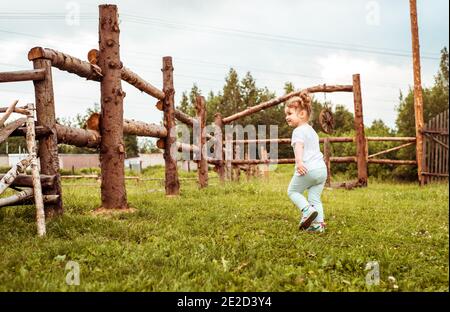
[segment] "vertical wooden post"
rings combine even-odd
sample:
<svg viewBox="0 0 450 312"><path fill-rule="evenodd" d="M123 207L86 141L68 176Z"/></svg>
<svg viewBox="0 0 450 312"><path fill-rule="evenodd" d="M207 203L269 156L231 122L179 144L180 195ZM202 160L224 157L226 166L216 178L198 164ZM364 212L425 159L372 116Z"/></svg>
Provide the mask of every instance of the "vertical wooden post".
<svg viewBox="0 0 450 312"><path fill-rule="evenodd" d="M29 103L27 106L29 112L27 116L27 129L26 138L28 151L31 158L32 179L33 187L34 199L36 210L36 215L37 231L39 236L43 236L46 234L45 215L44 204L41 184L39 170L37 160L36 146L35 135L34 104Z"/></svg>
<svg viewBox="0 0 450 312"><path fill-rule="evenodd" d="M198 175L200 189L201 188L207 187L208 183L208 168L206 146L206 109L205 100L203 96L196 96L196 109L197 117L199 121L199 132L198 145L200 152L200 158L198 162Z"/></svg>
<svg viewBox="0 0 450 312"><path fill-rule="evenodd" d="M224 182L225 180L225 176L223 154L223 125L222 116L220 113L216 113L215 116L215 142L214 149L215 153L215 158L218 162L216 165L217 172L219 176L220 182Z"/></svg>
<svg viewBox="0 0 450 312"><path fill-rule="evenodd" d="M225 165L226 179L229 181L233 180L232 179L232 161L231 163L233 156L233 143L232 141L233 137L232 133L225 133L225 161L226 167Z"/></svg>
<svg viewBox="0 0 450 312"><path fill-rule="evenodd" d="M235 158L236 160L240 160L241 158L240 145L238 144L236 144L235 149ZM240 165L235 165L235 180L238 181L240 180L240 174L241 168L240 170Z"/></svg>
<svg viewBox="0 0 450 312"><path fill-rule="evenodd" d="M331 183L331 144L328 137L324 139L324 159L326 164L327 170L327 179L325 185L326 187L330 187Z"/></svg>
<svg viewBox="0 0 450 312"><path fill-rule="evenodd" d="M102 177L101 186L101 194L102 208L111 209L124 209L128 208L125 184L124 164L125 156L125 148L123 138L123 101L125 94L121 86L121 76L122 64L120 60L120 56L119 33L120 35L118 13L116 5L99 5L99 16L100 20L99 29L99 49L98 64L102 71L103 77L101 81L101 107L100 130L101 135L100 154L101 173Z"/></svg>
<svg viewBox="0 0 450 312"><path fill-rule="evenodd" d="M269 163L265 163L261 165L262 170L262 174L265 180L268 180L269 178ZM263 146L261 146L260 150L261 160L266 161L268 161L268 154L266 148Z"/></svg>
<svg viewBox="0 0 450 312"><path fill-rule="evenodd" d="M251 173L251 166L252 165L248 164L246 166L246 174L247 182L250 181ZM245 160L249 160L249 156L248 149L246 151L244 146L244 158Z"/></svg>
<svg viewBox="0 0 450 312"><path fill-rule="evenodd" d="M59 170L59 164L55 115L54 96L52 80L51 60L41 59L36 59L32 61L34 69L45 69L45 80L34 81L37 123L52 130L49 135L39 139L39 144L38 153L40 160L41 173L47 175L55 175L56 178L52 188L45 188L43 195L60 195L55 203L45 205L45 213L46 217L51 217L57 215L61 215L63 211L61 184L61 180Z"/></svg>
<svg viewBox="0 0 450 312"><path fill-rule="evenodd" d="M368 178L367 168L366 151L365 132L364 127L363 116L362 97L361 92L360 77L359 73L352 76L353 78L354 109L355 115L354 123L356 134L356 152L357 162L358 178L358 182L360 186L367 186Z"/></svg>
<svg viewBox="0 0 450 312"><path fill-rule="evenodd" d="M421 79L420 51L419 40L417 10L416 0L410 0L410 8L411 26L412 40L413 60L414 82L414 107L415 117L416 139L416 156L418 175L419 184L424 186L423 169L423 163L422 159L423 155L423 134L422 132L424 124L423 113L423 103Z"/></svg>
<svg viewBox="0 0 450 312"><path fill-rule="evenodd" d="M175 196L179 195L179 189L180 187L177 168L176 155L177 150L176 145L175 117L174 98L175 91L173 81L173 70L172 57L168 56L163 58L163 66L162 70L163 74L163 91L165 94L165 98L163 101L164 123L167 130L167 136L164 141L165 151L164 149L165 171L165 186L166 196Z"/></svg>

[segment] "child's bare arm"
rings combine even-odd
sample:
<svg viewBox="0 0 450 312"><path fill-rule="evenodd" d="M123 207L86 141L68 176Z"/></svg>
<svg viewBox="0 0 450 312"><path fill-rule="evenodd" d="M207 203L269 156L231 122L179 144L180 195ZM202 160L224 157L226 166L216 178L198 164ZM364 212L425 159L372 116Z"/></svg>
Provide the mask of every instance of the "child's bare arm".
<svg viewBox="0 0 450 312"><path fill-rule="evenodd" d="M300 175L304 175L308 172L307 171L306 167L304 167L303 162L303 157L304 145L302 142L298 142L296 143L295 144L295 161L297 169L297 171Z"/></svg>

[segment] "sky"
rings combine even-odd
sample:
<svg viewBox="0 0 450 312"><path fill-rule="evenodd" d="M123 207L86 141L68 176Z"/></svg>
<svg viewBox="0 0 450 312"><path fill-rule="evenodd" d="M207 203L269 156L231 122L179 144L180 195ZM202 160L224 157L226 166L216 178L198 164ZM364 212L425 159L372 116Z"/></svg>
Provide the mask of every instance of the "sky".
<svg viewBox="0 0 450 312"><path fill-rule="evenodd" d="M191 0L109 1L119 7L121 59L126 66L157 87L162 89L162 56L173 56L176 105L184 91L189 91L195 82L204 95L221 90L230 67L237 69L240 79L249 71L255 77L257 86L264 87L282 96L284 83L290 80L297 89L323 84L352 84L352 74L361 74L364 121L367 127L376 119L381 119L391 128L395 127L396 109L400 92L406 93L413 83L409 0L380 0L376 1L356 0L283 0L279 1ZM0 71L30 70L33 66L27 59L27 53L34 46L53 48L84 60L89 50L98 47L98 5L105 2L92 0L64 1L49 0L0 2ZM448 47L449 29L449 2L445 0L417 0L423 87L431 86L439 65L440 49ZM53 76L57 116L65 118L83 114L101 100L99 84L54 68ZM121 82L126 95L124 102L125 118L160 124L163 115L155 108L156 99L142 93L126 83ZM0 83L0 106L6 107L17 98L23 104L35 101L32 82ZM323 94L314 94L317 99L330 101L332 105L343 104L353 113L353 96L345 93Z"/></svg>

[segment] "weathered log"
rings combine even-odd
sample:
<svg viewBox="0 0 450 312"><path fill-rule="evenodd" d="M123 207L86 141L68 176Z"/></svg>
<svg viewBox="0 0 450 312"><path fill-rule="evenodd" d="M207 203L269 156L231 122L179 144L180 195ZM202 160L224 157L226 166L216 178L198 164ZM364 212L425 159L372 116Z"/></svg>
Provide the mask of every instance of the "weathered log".
<svg viewBox="0 0 450 312"><path fill-rule="evenodd" d="M2 177L0 180L0 194L2 194L14 181L21 171L23 173L30 164L32 159L30 155L26 158L21 160L17 163L4 175Z"/></svg>
<svg viewBox="0 0 450 312"><path fill-rule="evenodd" d="M59 69L67 72L72 73L89 80L100 81L102 77L102 72L98 66L89 63L81 60L77 58L61 52L55 50L39 47L34 47L29 51L28 55L28 59L31 61L42 59L51 60L51 65Z"/></svg>
<svg viewBox="0 0 450 312"><path fill-rule="evenodd" d="M0 72L0 83L11 82L28 81L32 81L41 80L45 79L45 71L41 69L33 70L18 71L8 72Z"/></svg>
<svg viewBox="0 0 450 312"><path fill-rule="evenodd" d="M176 142L177 150L180 152L190 152L197 153L201 150L198 148L199 147L194 145L178 142Z"/></svg>
<svg viewBox="0 0 450 312"><path fill-rule="evenodd" d="M87 129L83 129L70 127L58 124L55 125L56 128L58 143L73 145L79 147L97 148L100 145L101 139L100 133L98 131Z"/></svg>
<svg viewBox="0 0 450 312"><path fill-rule="evenodd" d="M163 57L162 63L163 81L163 91L166 96L163 102L164 120L164 125L167 131L167 135L163 142L165 147L164 151L165 169L165 186L166 196L175 196L179 195L179 190L180 186L178 176L178 172L176 160L176 134L174 130L175 128L175 119L174 96L175 92L173 80L173 72L172 57Z"/></svg>
<svg viewBox="0 0 450 312"><path fill-rule="evenodd" d="M360 75L356 73L353 77L353 84L354 106L354 123L356 135L355 139L356 145L357 166L358 176L358 181L362 186L366 186L368 182L368 175L366 153L367 155L366 148L365 133L364 129L363 114L362 98L361 94Z"/></svg>
<svg viewBox="0 0 450 312"><path fill-rule="evenodd" d="M32 178L30 175L20 174L18 175L17 175L15 179L10 185L10 187L27 187L31 188L33 187ZM56 176L46 175L42 175L41 173L40 177L42 189L50 189L54 186L56 178ZM0 179L3 179L4 175L5 174L0 174Z"/></svg>
<svg viewBox="0 0 450 312"><path fill-rule="evenodd" d="M356 163L357 161L357 157L353 156L346 156L342 157L330 157L330 162L337 163Z"/></svg>
<svg viewBox="0 0 450 312"><path fill-rule="evenodd" d="M162 100L165 96L164 92L153 86L131 70L125 67L121 68L121 79L125 81L139 90L148 94L158 99ZM94 64L92 65L97 65L98 59L98 50L93 49L88 52L88 57L89 63Z"/></svg>
<svg viewBox="0 0 450 312"><path fill-rule="evenodd" d="M127 134L140 136L160 138L164 138L167 137L167 129L161 126L155 124L151 124L139 121L131 120L124 120L123 131L124 134Z"/></svg>
<svg viewBox="0 0 450 312"><path fill-rule="evenodd" d="M175 118L180 121L192 127L193 125L193 118L190 116L186 114L181 111L175 109Z"/></svg>
<svg viewBox="0 0 450 312"><path fill-rule="evenodd" d="M123 80L137 88L137 89L150 95L160 100L164 99L165 95L164 92L153 86L131 70L125 67L123 68L122 69L121 76L122 80Z"/></svg>
<svg viewBox="0 0 450 312"><path fill-rule="evenodd" d="M35 136L34 108L34 104L28 104L29 115L27 117L27 132L26 139L28 152L31 157L31 162L32 178L33 186L34 200L36 211L36 218L37 230L38 236L42 236L46 234L45 215L44 208L44 204L41 184L37 159Z"/></svg>
<svg viewBox="0 0 450 312"><path fill-rule="evenodd" d="M202 188L207 187L208 183L208 168L206 148L206 134L205 130L206 124L206 106L204 97L198 95L196 98L196 104L195 102L196 108L197 118L199 121L198 137L199 157L196 158L199 160L198 165L198 175L199 187ZM195 134L195 128L194 131Z"/></svg>
<svg viewBox="0 0 450 312"><path fill-rule="evenodd" d="M123 134L135 135L139 136L160 138L164 138L167 136L167 132L166 128L155 124L152 124L139 121L123 119ZM94 112L88 119L86 123L86 129L93 130L99 132L100 114Z"/></svg>
<svg viewBox="0 0 450 312"><path fill-rule="evenodd" d="M15 107L13 111L15 113L24 114L22 115L27 115L28 113L27 108L26 110L26 106L22 106L24 107ZM1 108L0 109L0 113L4 113L7 112L8 108L9 107L3 107Z"/></svg>
<svg viewBox="0 0 450 312"><path fill-rule="evenodd" d="M56 128L56 123L52 75L51 60L40 58L33 60L33 65L35 69L45 69L46 72L45 79L41 81L33 81L35 92L35 101L37 116L37 123L47 128L51 131L47 136L40 138L39 143L38 153L40 160L40 165L41 173L45 175L51 175L56 176L55 182L52 188L48 188L44 190L44 195L61 195L55 204L50 204L45 206L46 217L50 217L56 215L61 215L63 212L62 193L59 169L58 146Z"/></svg>
<svg viewBox="0 0 450 312"><path fill-rule="evenodd" d="M27 199L29 199L33 197L33 189L27 189L20 192L5 198L0 198L0 207L2 207L12 205Z"/></svg>
<svg viewBox="0 0 450 312"><path fill-rule="evenodd" d="M35 125L35 129L36 139L40 140L39 139L51 134L51 130L47 127L39 126L40 125ZM26 135L26 127L19 127L10 134L10 137L14 137L21 136L25 137Z"/></svg>
<svg viewBox="0 0 450 312"><path fill-rule="evenodd" d="M262 103L252 107L246 109L240 112L227 117L222 119L224 124L228 124L232 122L237 119L244 117L257 112L271 107L277 105L286 101L292 97L300 95L300 93L306 91L310 93L321 92L353 92L353 86L349 85L338 85L330 86L324 85L320 85L301 90L292 92L282 96Z"/></svg>
<svg viewBox="0 0 450 312"><path fill-rule="evenodd" d="M0 208L10 206L33 204L34 202L33 197L33 193L34 195L33 189L29 189L23 190L18 193L15 194L8 197L2 198L0 200ZM54 203L58 200L59 196L60 195L44 195L43 198L43 202L46 204Z"/></svg>
<svg viewBox="0 0 450 312"><path fill-rule="evenodd" d="M5 122L13 112L16 106L19 101L17 100L16 99L13 103L8 106L6 110L4 115L0 118L0 128L2 128L3 127Z"/></svg>
<svg viewBox="0 0 450 312"><path fill-rule="evenodd" d="M24 117L16 120L6 125L4 128L0 129L0 143L1 143L7 139L11 134L13 132L18 128L22 126L25 122L26 124L26 117Z"/></svg>
<svg viewBox="0 0 450 312"><path fill-rule="evenodd" d="M101 107L100 130L101 137L100 152L100 160L102 177L101 188L101 194L102 208L109 209L124 209L128 208L127 198L125 185L124 172L125 147L123 139L123 100L126 93L122 90L121 81L121 74L122 64L120 60L119 27L119 19L116 5L99 5L99 12L100 19L99 28L99 47L98 64L101 69L103 76L101 83Z"/></svg>

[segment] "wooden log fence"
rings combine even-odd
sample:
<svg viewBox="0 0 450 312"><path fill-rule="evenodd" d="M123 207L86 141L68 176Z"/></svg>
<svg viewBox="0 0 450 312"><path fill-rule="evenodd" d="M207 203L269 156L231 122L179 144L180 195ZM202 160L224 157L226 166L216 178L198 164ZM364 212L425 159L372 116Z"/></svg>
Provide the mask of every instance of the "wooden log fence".
<svg viewBox="0 0 450 312"><path fill-rule="evenodd" d="M223 118L223 124L228 124L236 120L260 111L277 105L284 102L293 97L299 95L303 92L315 93L318 92L353 92L353 85L338 85L330 86L324 85L320 85L301 90L292 92L282 96L262 103L246 109L241 112L232 115L227 117Z"/></svg>
<svg viewBox="0 0 450 312"><path fill-rule="evenodd" d="M32 81L34 85L37 116L35 127L35 135L39 140L38 152L40 159L42 177L52 177L52 183L42 184L44 195L55 200L46 202L45 209L47 216L63 214L61 186L57 149L59 143L68 144L80 147L99 148L103 181L101 186L102 200L101 206L108 209L115 208L123 209L128 207L126 192L124 182L124 159L125 149L123 141L123 134L154 137L164 139L166 143L175 143L171 130L174 126L174 94L172 61L170 57L163 58L163 90L159 90L131 70L123 66L120 59L119 24L117 7L113 5L99 5L99 49L90 51L87 62L59 51L38 46L31 49L28 54L28 59L33 62L33 69L28 71L0 73L0 82ZM89 80L100 82L101 104L101 112L95 128L79 129L56 124L52 75L52 67L68 72ZM158 99L164 107L164 126L123 119L123 101L125 94L120 86L122 80L132 85L141 91ZM179 191L178 175L176 164L166 150L166 195L177 195ZM0 134L26 136L26 129L16 123ZM11 107L6 107L3 112L11 113ZM14 107L13 112L21 112L22 108ZM28 180L26 185L31 186ZM196 151L195 146L191 150Z"/></svg>
<svg viewBox="0 0 450 312"><path fill-rule="evenodd" d="M365 151L365 160L366 164L405 165L417 165L417 160L412 160L380 159L375 159L375 157L383 155L393 151L399 150L415 144L415 137L364 137ZM319 143L323 143L323 148L324 160L327 166L328 176L326 183L327 187L332 185L330 178L331 176L331 163L358 163L359 156L345 156L335 157L331 156L331 143L355 143L355 137L325 137L319 139ZM262 157L258 160L243 160L238 158L237 155L233 160L228 159L227 162L245 171L249 169L243 165L266 164L295 164L295 159L265 159L263 153L261 153ZM292 139L282 138L280 139L259 139L237 140L231 140L232 144L235 145L235 149L239 149L239 144L266 144L270 143L285 144L290 144ZM368 142L386 142L384 141L395 142L404 142L399 146L391 148L369 155L368 152ZM350 185L364 186L358 181L345 184L346 189ZM217 165L218 161L210 160L210 163ZM334 187L335 186L340 184L333 183Z"/></svg>
<svg viewBox="0 0 450 312"><path fill-rule="evenodd" d="M17 204L32 197L33 199L36 210L36 215L37 235L43 237L46 233L44 202L44 198L42 191L41 179L38 166L37 157L36 138L35 133L34 104L28 104L27 109L25 113L26 117L18 120L22 123L26 122L26 142L29 155L17 163L4 175L0 178L0 195L9 187L20 191L20 192L8 197L0 199L0 207ZM18 189L12 185L19 175L26 170L31 165L31 179L32 189L24 190ZM18 101L14 101L6 110L4 115L0 119L1 127L3 127L4 123L10 115L13 112ZM11 133L11 127L7 126L0 131L4 134L7 133ZM16 128L18 125L17 121L12 123ZM52 202L56 202L57 198L54 198ZM50 197L54 197L54 195L50 195ZM2 131L5 129L8 131Z"/></svg>
<svg viewBox="0 0 450 312"><path fill-rule="evenodd" d="M34 70L19 71L5 72L1 72L0 75L0 83L9 82L33 81L45 80L45 70L41 69L36 69Z"/></svg>
<svg viewBox="0 0 450 312"><path fill-rule="evenodd" d="M180 150L189 151L201 156L198 160L199 170L199 185L204 188L207 184L207 169L208 163L215 165L221 182L225 181L225 163L231 176L231 167L244 168L249 174L255 164L294 163L294 159L268 159L266 150L261 152L262 159L236 159L226 162L234 150L229 151L224 160L224 136L222 135L224 126L244 117L285 102L289 99L302 93L352 92L354 97L355 118L354 123L356 133L355 137L325 138L319 139L324 144L326 163L357 163L358 173L358 185L363 186L367 185L367 167L369 163L377 164L414 165L425 169L418 175L439 177L447 174L441 171L446 168L448 177L448 166L441 162L436 165L436 172L431 170L426 162L438 159L448 159L448 138L435 137L447 131L448 126L438 122L420 131L420 135L427 137L437 146L434 151L425 152L426 142L420 147L416 146L417 151L424 149L424 157L416 156L416 160L404 160L376 159L375 157L416 144L417 137L365 137L364 127L360 75L355 73L352 85L319 85L296 91L251 107L227 117L216 114L214 123L216 127L215 135L205 134L206 118L204 99L197 99L197 114L196 119L174 108L174 97L173 66L171 57L164 57L162 66L163 84L162 91L122 64L120 57L120 35L118 12L116 5L99 5L99 48L89 51L87 62L59 51L42 47L33 47L28 54L28 59L34 64L31 70L0 73L0 83L9 82L32 81L34 85L37 120L33 126L35 138L39 139L38 153L40 161L41 173L39 180L42 184L43 198L47 199L45 207L46 216L59 215L63 213L63 207L58 156L58 144L68 144L80 147L99 148L102 173L101 195L103 207L109 209L124 209L128 207L125 185L124 166L125 149L122 135L127 134L159 138L158 147L164 148L165 170L165 188L167 196L179 195L179 180L174 151ZM55 114L55 102L53 88L52 67L74 74L80 77L100 83L101 103L101 113L91 119L86 129L79 129L57 124ZM125 81L139 90L157 99L156 107L164 113L164 126L123 119L123 106L125 94L122 89L121 81ZM177 144L174 130L176 119L192 127L200 122L200 132L197 145ZM331 143L342 143L351 142L356 144L356 156L335 157L331 156ZM403 142L399 146L369 155L367 143L380 141ZM0 139L18 135L25 136L29 131L17 123L3 128L0 134ZM263 140L236 140L231 143L267 143L290 144L290 139L267 139ZM207 138L214 142L214 159L208 159L204 149ZM16 107L16 103L0 110L6 113L6 119L12 112L23 113L27 108ZM32 181L17 175L14 183L33 185ZM6 120L0 119L0 126Z"/></svg>

